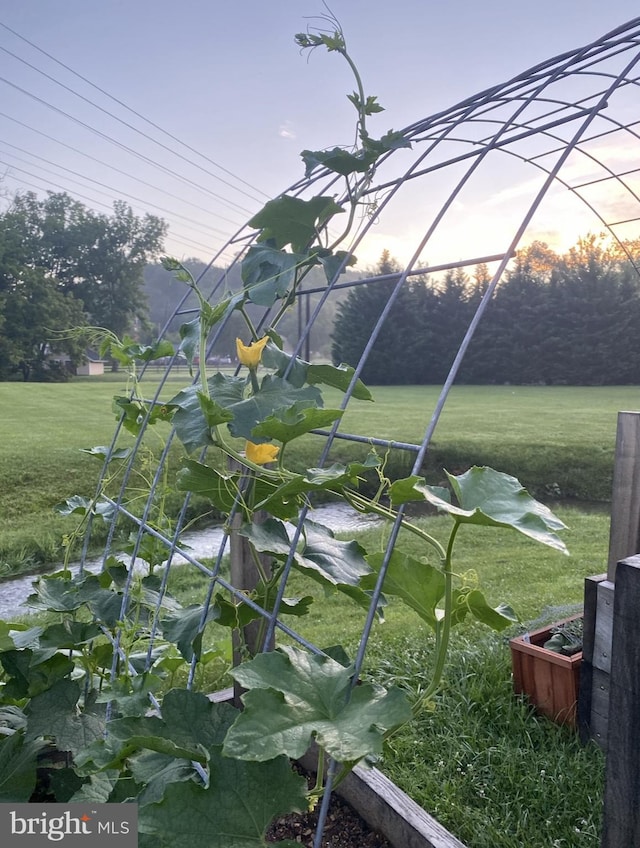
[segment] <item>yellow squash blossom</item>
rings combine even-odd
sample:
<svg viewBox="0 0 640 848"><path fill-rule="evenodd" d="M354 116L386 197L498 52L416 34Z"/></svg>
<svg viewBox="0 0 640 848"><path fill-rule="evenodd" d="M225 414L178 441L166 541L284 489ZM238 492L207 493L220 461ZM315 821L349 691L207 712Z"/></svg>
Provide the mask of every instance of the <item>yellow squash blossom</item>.
<svg viewBox="0 0 640 848"><path fill-rule="evenodd" d="M245 452L247 459L255 464L262 465L275 461L278 455L280 448L276 445L265 443L261 444L257 444L247 441L246 443Z"/></svg>
<svg viewBox="0 0 640 848"><path fill-rule="evenodd" d="M237 355L240 363L252 369L256 369L260 362L263 350L269 340L269 336L265 336L259 340L246 345L238 338L236 338L236 345Z"/></svg>

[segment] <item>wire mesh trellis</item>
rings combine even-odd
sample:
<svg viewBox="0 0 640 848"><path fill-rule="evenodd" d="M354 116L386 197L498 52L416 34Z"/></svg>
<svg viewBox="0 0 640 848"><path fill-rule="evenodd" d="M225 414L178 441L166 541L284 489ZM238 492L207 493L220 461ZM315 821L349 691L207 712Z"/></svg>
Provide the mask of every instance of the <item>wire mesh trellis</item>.
<svg viewBox="0 0 640 848"><path fill-rule="evenodd" d="M492 277L451 366L434 409L426 409L423 441L390 441L372 433L365 436L344 431L338 419L329 429L315 429L315 468L326 466L337 439L404 451L411 456L412 474L419 475L449 392L474 333L519 245L561 218L565 227L571 222L576 233L595 226L608 232L640 274L627 244L638 236L640 221L640 146L638 107L640 103L640 17L588 45L544 62L502 85L498 85L404 129L403 135L413 146L384 154L365 195L370 207L349 247L350 256L374 251L388 233L403 231L415 247L401 273L342 282L341 275L348 258L326 286L307 285L294 294L307 307L285 379L298 357L308 353L313 326L338 290L384 279L394 284L344 394L341 410L351 402L363 368L402 289L414 275L489 263ZM129 488L150 422L163 404L169 379L180 360L175 354L158 381L143 366L137 391L147 394L138 411L137 432L118 495L107 499L114 512L104 554L105 564L114 549L118 518L133 524L137 532L129 555L132 566L148 538L164 547L166 561L152 618L144 671L152 669L162 603L176 555L209 579L200 613L199 630L204 631L214 593L220 591L253 609L263 623L258 650L269 649L282 633L313 653L320 650L283 621L280 614L294 558L313 500L303 507L291 531L289 552L272 605L267 610L246 595L246 586L234 585L222 568L230 539L226 533L206 564L190 553L181 540L191 497L187 494L170 528L158 525L153 514L176 434L170 433L156 466L143 509L135 512L128 506ZM354 682L361 672L388 564L402 524L402 505L389 533L384 560L364 619L354 666ZM304 198L339 191L339 181L334 173L320 168L288 189L287 195ZM238 265L257 235L249 225L239 230L222 251L236 250ZM187 322L197 315L189 288L160 335L164 337L175 318ZM328 773L315 844L319 845L334 773L332 765ZM208 339L206 359L222 352L217 345L226 323L223 319ZM134 567L129 568L119 618L125 618L134 579ZM123 414L107 454L101 485L127 419ZM225 289L229 268L217 278L208 299L214 303ZM258 331L268 327L274 312L265 306L256 324ZM193 654L187 685L193 686L198 660ZM92 527L86 535L82 559L86 559ZM120 660L117 637L113 673ZM436 261L426 262L427 251Z"/></svg>

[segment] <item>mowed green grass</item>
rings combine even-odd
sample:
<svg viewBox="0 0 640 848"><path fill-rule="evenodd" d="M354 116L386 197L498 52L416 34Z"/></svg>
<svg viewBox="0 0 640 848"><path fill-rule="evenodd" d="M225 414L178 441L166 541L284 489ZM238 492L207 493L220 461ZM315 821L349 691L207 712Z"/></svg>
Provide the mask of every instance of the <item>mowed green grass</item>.
<svg viewBox="0 0 640 848"><path fill-rule="evenodd" d="M425 473L437 482L443 467L456 473L472 464L487 464L516 476L537 496L606 500L610 495L617 411L640 407L640 393L636 387L454 387L436 430ZM124 375L108 375L64 384L0 383L0 563L5 573L60 557L62 535L74 525L53 513L53 505L74 494L92 495L100 461L81 453L81 449L110 442L117 420L111 408L113 394L124 393ZM438 400L439 387L373 387L374 402L353 401L345 414L342 429L351 433L419 444ZM310 436L287 449L293 465L316 464L322 443L318 437ZM337 440L332 458L347 459L364 453L367 447ZM390 459L390 471L407 474L413 460L412 454L396 452ZM168 399L190 381L186 371L170 378L161 396ZM158 450L166 428L151 433L146 443L153 449ZM336 391L325 391L325 405L339 405L342 396ZM145 394L152 397L156 376L142 383ZM133 436L123 432L119 445L133 445ZM176 462L181 450L176 446Z"/></svg>
<svg viewBox="0 0 640 848"><path fill-rule="evenodd" d="M465 623L455 635L445 684L434 706L394 738L381 766L395 781L471 848L548 848L552 846L598 847L604 759L594 746L581 748L574 733L535 716L511 690L508 639ZM541 480L575 480L578 471L594 490L604 490L598 468L612 468L617 411L637 407L637 389L621 388L459 387L454 390L435 435L434 450L455 471L455 463L485 462L522 477L522 471ZM53 504L73 493L91 494L100 465L78 449L110 442L115 424L110 398L124 387L118 379L47 386L0 384L0 550L47 553L70 525L52 513ZM569 527L563 535L572 556L537 545L518 534L492 528L464 528L459 535L455 568L473 582L475 573L490 603L511 602L526 627L570 613L581 603L584 577L605 571L609 520L604 507L592 511L563 504L555 510ZM374 625L364 672L379 682L399 684L416 693L424 683L433 657L433 636L415 614L392 599L384 623ZM437 388L374 388L375 403L354 403L345 416L345 430L410 442L420 440L437 399ZM307 638L323 647L341 642L353 656L359 642L364 611L338 594L326 598L314 582L296 575L290 592L317 596L309 617L287 621ZM206 580L192 569L176 569L174 590L183 603L202 602ZM449 529L447 516L417 519L442 541ZM369 530L360 540L370 551L384 545L385 530ZM425 555L413 535L401 533L400 545L415 555ZM227 633L211 624L206 636L215 645L226 643ZM316 455L317 444L309 437L296 461ZM177 391L185 380L183 375L166 388L166 398ZM207 667L206 674L223 674L224 662ZM327 406L339 402L339 395L327 392ZM229 680L212 678L210 689ZM122 444L132 444L132 437L123 433ZM349 453L341 441L337 450Z"/></svg>
<svg viewBox="0 0 640 848"><path fill-rule="evenodd" d="M64 520L54 512L54 505L72 495L79 494L89 497L94 493L101 465L98 459L82 453L82 449L111 443L117 421L112 408L113 395L125 393L125 378L121 375L113 379L74 382L66 384L0 383L0 573L4 574L60 558L62 535L74 528L77 520ZM164 396L169 397L180 389L186 379L183 375L166 388ZM123 446L132 446L134 437L124 432L118 442Z"/></svg>

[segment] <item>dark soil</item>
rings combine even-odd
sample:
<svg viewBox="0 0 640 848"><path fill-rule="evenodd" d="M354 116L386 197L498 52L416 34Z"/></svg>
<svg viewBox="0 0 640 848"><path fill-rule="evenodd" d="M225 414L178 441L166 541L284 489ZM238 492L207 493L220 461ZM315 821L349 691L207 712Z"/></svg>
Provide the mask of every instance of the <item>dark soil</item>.
<svg viewBox="0 0 640 848"><path fill-rule="evenodd" d="M334 795L331 801L321 844L322 848L393 848L387 839L379 833L372 832L360 816L348 805ZM267 843L287 839L298 842L304 848L312 848L319 813L315 812L288 815L273 823L267 832Z"/></svg>

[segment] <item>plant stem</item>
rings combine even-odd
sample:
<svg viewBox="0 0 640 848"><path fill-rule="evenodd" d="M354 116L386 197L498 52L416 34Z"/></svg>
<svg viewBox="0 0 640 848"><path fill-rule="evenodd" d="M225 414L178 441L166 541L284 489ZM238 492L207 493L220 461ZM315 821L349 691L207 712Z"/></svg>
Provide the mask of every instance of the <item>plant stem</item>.
<svg viewBox="0 0 640 848"><path fill-rule="evenodd" d="M397 517L398 513L394 510L385 508L380 504L370 500L354 492L348 492L345 490L343 494L345 498L354 508L360 512L373 512L389 520L394 521ZM407 530L413 533L433 547L437 551L441 561L445 561L447 556L445 551L439 541L415 525L408 521L403 516L402 521L402 527Z"/></svg>
<svg viewBox="0 0 640 848"><path fill-rule="evenodd" d="M453 545L458 531L461 526L460 522L455 522L447 546L446 556L443 565L443 569L445 580L444 605L443 616L441 620L438 635L436 651L436 660L431 682L421 697L417 700L412 709L413 716L418 715L424 705L435 693L439 688L447 658L451 626L453 599L453 584L452 557Z"/></svg>

